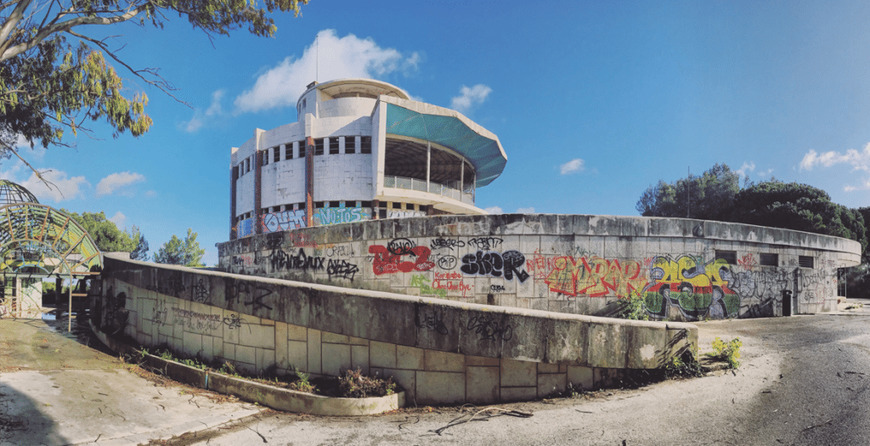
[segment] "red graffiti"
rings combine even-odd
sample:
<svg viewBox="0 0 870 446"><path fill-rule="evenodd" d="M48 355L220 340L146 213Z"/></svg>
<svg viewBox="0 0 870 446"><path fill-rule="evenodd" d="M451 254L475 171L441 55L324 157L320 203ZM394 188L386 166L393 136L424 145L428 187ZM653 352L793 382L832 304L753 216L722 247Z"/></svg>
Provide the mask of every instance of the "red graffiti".
<svg viewBox="0 0 870 446"><path fill-rule="evenodd" d="M553 270L556 267L555 262L556 258L552 257L543 257L537 249L532 256L532 257L526 260L526 268L528 272L530 272L535 280L542 280L547 278L549 272Z"/></svg>
<svg viewBox="0 0 870 446"><path fill-rule="evenodd" d="M374 255L372 264L374 275L390 274L399 272L426 271L431 269L435 266L434 262L428 260L431 253L430 248L423 246L416 246L407 251L397 254L391 253L384 245L370 245L368 252ZM414 261L404 260L410 256Z"/></svg>
<svg viewBox="0 0 870 446"><path fill-rule="evenodd" d="M749 253L744 256L738 259L738 263L743 269L747 271L751 269L756 266L757 266L757 262L754 258L752 253Z"/></svg>

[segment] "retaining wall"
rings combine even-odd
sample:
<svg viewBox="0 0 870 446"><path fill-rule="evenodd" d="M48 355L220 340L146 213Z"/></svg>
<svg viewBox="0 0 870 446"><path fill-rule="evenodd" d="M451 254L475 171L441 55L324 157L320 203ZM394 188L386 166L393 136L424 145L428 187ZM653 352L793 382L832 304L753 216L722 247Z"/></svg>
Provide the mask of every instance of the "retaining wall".
<svg viewBox="0 0 870 446"><path fill-rule="evenodd" d="M144 346L162 346L209 361L229 361L248 373L291 373L295 368L314 374L337 375L343 369L358 367L369 374L392 375L407 392L409 403L425 404L470 402L479 403L532 399L565 390L568 383L585 388L606 386L634 370L659 368L671 357L686 350L697 351L697 328L690 324L632 321L487 305L234 274L133 261L116 254L106 254L100 292L91 301L92 322L100 331L114 336L126 335Z"/></svg>
<svg viewBox="0 0 870 446"><path fill-rule="evenodd" d="M796 231L740 224L686 219L573 215L511 214L479 216L451 216L379 220L309 228L255 236L218 244L221 269L230 272L444 298L464 302L578 314L609 315L619 308L620 299L641 295L651 318L688 321L740 317L777 316L793 313L814 313L835 310L837 300L836 269L860 263L861 245L853 240Z"/></svg>

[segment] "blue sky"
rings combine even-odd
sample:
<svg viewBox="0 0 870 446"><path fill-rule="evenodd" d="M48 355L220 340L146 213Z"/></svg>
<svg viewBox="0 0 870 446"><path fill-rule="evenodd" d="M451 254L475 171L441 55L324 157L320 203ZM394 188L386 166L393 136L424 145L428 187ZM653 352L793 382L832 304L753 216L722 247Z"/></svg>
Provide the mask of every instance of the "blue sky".
<svg viewBox="0 0 870 446"><path fill-rule="evenodd" d="M277 15L278 34L272 39L256 38L241 32L211 40L177 18L162 30L127 24L92 31L101 35L121 35L113 41L121 56L136 68L154 67L178 89L173 93L193 109L121 71L130 92L144 91L151 100L146 110L155 122L150 132L136 139L125 135L113 140L110 129L95 122L92 134L66 140L76 147L23 152L30 162L49 173L59 190L49 191L35 183L26 169L9 159L0 162L0 176L29 186L46 205L78 211L104 212L122 227L140 226L154 251L173 234L184 235L188 226L197 232L208 265L217 263L215 244L229 238L229 148L243 144L257 128L270 129L296 120L295 101L309 81L368 76L393 83L421 101L458 109L499 136L509 158L503 175L477 192L477 206L497 211L519 212L636 215L635 204L645 188L661 179L670 182L724 162L756 182L772 178L806 183L828 191L834 201L850 207L870 206L870 8L869 2L667 1L663 2L503 1L371 2L311 0L299 16Z"/></svg>

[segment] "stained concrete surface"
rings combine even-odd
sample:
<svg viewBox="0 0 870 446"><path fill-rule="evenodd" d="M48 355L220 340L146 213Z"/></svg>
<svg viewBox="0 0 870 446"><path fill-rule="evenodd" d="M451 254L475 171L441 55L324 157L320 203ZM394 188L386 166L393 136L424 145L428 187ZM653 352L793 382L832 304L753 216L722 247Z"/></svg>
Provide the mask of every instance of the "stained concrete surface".
<svg viewBox="0 0 870 446"><path fill-rule="evenodd" d="M123 445L145 443L157 439L164 439L186 432L204 429L257 413L263 409L218 395L193 389L156 377L146 378L135 373L118 358L105 351L86 331L77 327L74 333L67 333L57 324L40 320L0 319L0 446L45 444L49 445L94 443Z"/></svg>
<svg viewBox="0 0 870 446"><path fill-rule="evenodd" d="M220 445L259 444L327 445L336 444L536 444L548 446L566 444L616 445L775 444L865 444L870 435L870 350L870 306L835 314L699 323L700 347L707 351L713 339L739 336L743 343L741 368L701 378L664 382L633 390L604 390L575 397L495 406L411 408L380 416L339 418L260 411L235 403L211 403L203 396L183 393L183 387L164 388L133 377L140 388L98 383L124 369L109 356L99 379L73 367L79 361L92 361L97 354L80 345L47 339L49 347L41 348L46 331L38 322L0 322L0 394L0 444L55 444L97 442L104 444L132 444L179 435L165 444L197 444ZM38 352L54 348L69 349L70 354L58 370L12 370L5 364L11 353L22 365L59 360ZM27 380L42 379L39 395L30 395ZM20 330L21 346L9 346L9 330ZM506 415L504 410L529 413L531 418ZM184 419L168 420L177 412L189 412ZM106 388L118 390L114 396L103 395ZM148 400L160 397L163 408ZM154 419L164 422L161 426L148 425ZM10 407L25 414L10 414ZM69 427L78 423L81 433ZM117 432L125 430L130 435L122 437Z"/></svg>
<svg viewBox="0 0 870 446"><path fill-rule="evenodd" d="M215 429L203 431L175 440L170 444L199 445L277 444L308 445L358 444L363 445L473 444L574 445L774 445L867 444L870 433L870 350L870 305L863 308L832 314L698 323L702 351L710 351L710 345L717 336L727 340L738 337L743 341L741 364L738 370L718 372L701 378L667 381L636 389L595 392L571 398L481 407L442 407L409 409L375 417L331 418L265 412ZM521 418L503 411L516 411L533 415Z"/></svg>

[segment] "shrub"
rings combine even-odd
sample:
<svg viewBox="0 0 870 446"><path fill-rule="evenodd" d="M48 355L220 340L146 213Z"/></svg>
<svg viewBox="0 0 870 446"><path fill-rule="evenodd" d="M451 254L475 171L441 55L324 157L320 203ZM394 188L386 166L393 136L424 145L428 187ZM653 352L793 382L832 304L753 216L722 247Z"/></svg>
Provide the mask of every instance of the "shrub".
<svg viewBox="0 0 870 446"><path fill-rule="evenodd" d="M706 353L706 356L718 360L727 362L730 368L736 368L739 366L740 350L742 343L739 338L735 338L726 343L718 337L712 343L713 353Z"/></svg>

